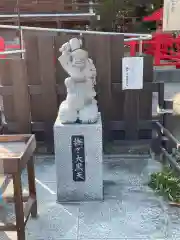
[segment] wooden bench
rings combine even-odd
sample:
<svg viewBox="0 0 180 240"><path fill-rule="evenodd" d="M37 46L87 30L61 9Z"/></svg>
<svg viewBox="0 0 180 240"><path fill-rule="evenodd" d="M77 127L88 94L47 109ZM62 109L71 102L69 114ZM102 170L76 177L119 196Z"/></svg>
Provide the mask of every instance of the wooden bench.
<svg viewBox="0 0 180 240"><path fill-rule="evenodd" d="M30 215L34 218L38 217L37 216L37 204L35 182L34 165L33 158L33 154L35 150L36 146L36 141L34 135L0 135L0 172L1 176L4 175L0 179L0 189L4 200L6 204L11 203L15 203L15 213L16 219L15 223L4 223L0 224L0 231L17 231L17 240L25 240L25 227L27 222ZM27 168L29 189L29 193L27 196L23 196L22 189L21 174L23 169ZM13 189L14 193L8 196L4 196L5 191L12 181Z"/></svg>

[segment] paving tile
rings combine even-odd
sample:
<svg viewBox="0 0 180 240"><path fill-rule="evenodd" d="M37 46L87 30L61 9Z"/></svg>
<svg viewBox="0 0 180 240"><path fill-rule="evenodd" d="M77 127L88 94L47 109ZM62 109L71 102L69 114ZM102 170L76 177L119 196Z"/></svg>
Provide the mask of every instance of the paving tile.
<svg viewBox="0 0 180 240"><path fill-rule="evenodd" d="M149 159L144 160L138 160L134 161L132 160L128 161L128 160L105 165L105 201L102 203L94 203L82 204L80 208L79 235L80 239L86 238L87 239L93 238L112 239L143 239L145 240L155 236L155 239L166 235L167 231L165 221L166 218L163 210L158 198L154 194L145 184L147 181L149 172L153 169L149 165ZM111 199L113 195L115 199Z"/></svg>
<svg viewBox="0 0 180 240"><path fill-rule="evenodd" d="M46 182L56 182L56 173L55 162L51 159L51 160L38 163L40 162L38 162L35 166L35 175L37 178L41 178L41 181ZM24 171L24 175L26 176L27 175L27 171Z"/></svg>
<svg viewBox="0 0 180 240"><path fill-rule="evenodd" d="M35 219L29 219L26 230L26 240L50 240L73 239L77 239L78 221L79 206L74 204L68 205L69 204L64 205L58 204L54 201L42 202L38 208L39 218ZM10 222L15 221L13 205L8 205L8 208L6 210L6 219ZM12 232L11 234L10 232L4 233L0 232L0 240L9 240L11 239L16 240L16 234Z"/></svg>
<svg viewBox="0 0 180 240"><path fill-rule="evenodd" d="M180 239L180 232L179 228L180 220L180 210L166 206L163 201L154 194L146 185L149 174L154 170L154 162L141 159L137 161L128 160L117 163L109 163L104 165L104 184L105 200L102 202L91 202L76 204L56 204L56 197L55 167L53 162L40 163L36 165L36 182L38 201L38 206L39 218L35 220L30 219L27 224L26 235L27 240L102 240L150 240L154 239L159 240L172 240ZM4 234L0 232L0 240L16 240L16 238ZM28 190L27 181L27 174L24 172L23 177L24 188Z"/></svg>
<svg viewBox="0 0 180 240"><path fill-rule="evenodd" d="M52 201L52 202L56 202L57 196L56 192L57 190L55 177L55 167L53 172L51 166L55 165L54 164L50 163L48 167L48 165L43 163L44 164L38 165L37 165L35 169L36 173L36 188L38 204L40 206L44 203ZM28 184L27 171L24 171L22 175L22 180L24 188L24 189L28 190Z"/></svg>
<svg viewBox="0 0 180 240"><path fill-rule="evenodd" d="M120 209L118 203L114 200L110 200L112 201L104 202L82 203L80 207L79 227L78 238L81 239L98 239L98 238L102 239L106 239L109 235L111 232L112 225L111 227L112 216L114 216L114 218L118 219Z"/></svg>
<svg viewBox="0 0 180 240"><path fill-rule="evenodd" d="M51 160L47 161L49 160L43 162L43 165L42 163L38 164L36 164L36 169L35 169L37 174L39 175L40 172L41 180L44 182L56 182L56 173L55 162L51 159Z"/></svg>
<svg viewBox="0 0 180 240"><path fill-rule="evenodd" d="M41 208L40 206L39 214L39 218L36 220L31 219L28 223L27 228L28 239L30 240L39 239L50 240L50 239L54 240L67 239L76 239L77 237L78 225L78 219L79 207L76 205L64 205L58 204L55 202L47 202L45 205L45 202Z"/></svg>
<svg viewBox="0 0 180 240"><path fill-rule="evenodd" d="M64 239L71 240L77 239L78 224L79 204L59 204L55 202L57 198L56 193L55 168L54 163L50 162L45 162L38 164L37 163L35 168L36 172L36 185L38 205L38 211L39 217L37 220L29 219L27 226L27 239L30 240L59 240ZM27 174L25 171L23 174L23 181L24 185L28 188L27 179Z"/></svg>
<svg viewBox="0 0 180 240"><path fill-rule="evenodd" d="M156 239L159 237L164 237L167 231L165 221L166 217L161 207L158 202L151 200L146 199L146 201L141 201L139 197L137 199L134 194L130 200L123 200L119 205L121 211L118 220L112 217L111 226L112 226L111 231L108 237L111 238L116 238L122 235L124 236L124 239L134 239L132 238L139 239Z"/></svg>
<svg viewBox="0 0 180 240"><path fill-rule="evenodd" d="M113 200L100 203L92 203L82 204L80 207L79 234L79 239L92 239L96 238L105 239L136 239L149 240L153 238L156 239L160 238L165 237L166 233L166 228L164 212L158 204L158 202L153 202L152 198L149 202L140 202L135 200L138 200L134 198L134 202L132 204L132 199L128 201L122 202Z"/></svg>
<svg viewBox="0 0 180 240"><path fill-rule="evenodd" d="M144 181L143 176L141 176L145 166L148 164L148 159L143 160L143 164L142 162L141 164L142 160L130 160L125 159L124 161L111 162L104 165L104 195L105 199L115 199L119 200L122 199L122 193L132 191L142 191L144 187L143 183Z"/></svg>

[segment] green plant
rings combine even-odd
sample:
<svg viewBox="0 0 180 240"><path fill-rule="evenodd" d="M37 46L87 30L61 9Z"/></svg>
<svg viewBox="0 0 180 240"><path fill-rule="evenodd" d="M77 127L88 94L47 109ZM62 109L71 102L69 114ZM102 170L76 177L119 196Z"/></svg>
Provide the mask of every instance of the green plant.
<svg viewBox="0 0 180 240"><path fill-rule="evenodd" d="M173 202L180 203L180 178L176 177L173 172L170 168L166 166L163 170L162 172L159 172L151 174L151 178L149 183L148 185L159 194L163 196L167 199Z"/></svg>

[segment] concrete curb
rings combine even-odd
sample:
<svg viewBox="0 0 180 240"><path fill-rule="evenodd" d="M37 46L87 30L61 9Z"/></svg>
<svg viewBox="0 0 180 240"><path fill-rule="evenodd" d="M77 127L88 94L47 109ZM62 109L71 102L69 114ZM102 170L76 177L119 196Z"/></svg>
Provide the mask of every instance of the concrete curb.
<svg viewBox="0 0 180 240"><path fill-rule="evenodd" d="M172 82L180 82L180 69L154 69L154 82L166 82L164 83L169 82L169 83Z"/></svg>

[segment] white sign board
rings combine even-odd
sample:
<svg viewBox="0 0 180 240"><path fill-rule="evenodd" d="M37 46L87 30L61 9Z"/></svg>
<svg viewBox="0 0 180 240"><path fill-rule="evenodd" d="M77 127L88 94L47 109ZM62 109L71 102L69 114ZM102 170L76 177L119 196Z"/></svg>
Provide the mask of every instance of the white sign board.
<svg viewBox="0 0 180 240"><path fill-rule="evenodd" d="M122 61L122 90L135 89L142 89L143 87L143 57L124 57Z"/></svg>
<svg viewBox="0 0 180 240"><path fill-rule="evenodd" d="M164 0L163 21L163 31L169 32L167 31L179 31L180 29L180 0Z"/></svg>

